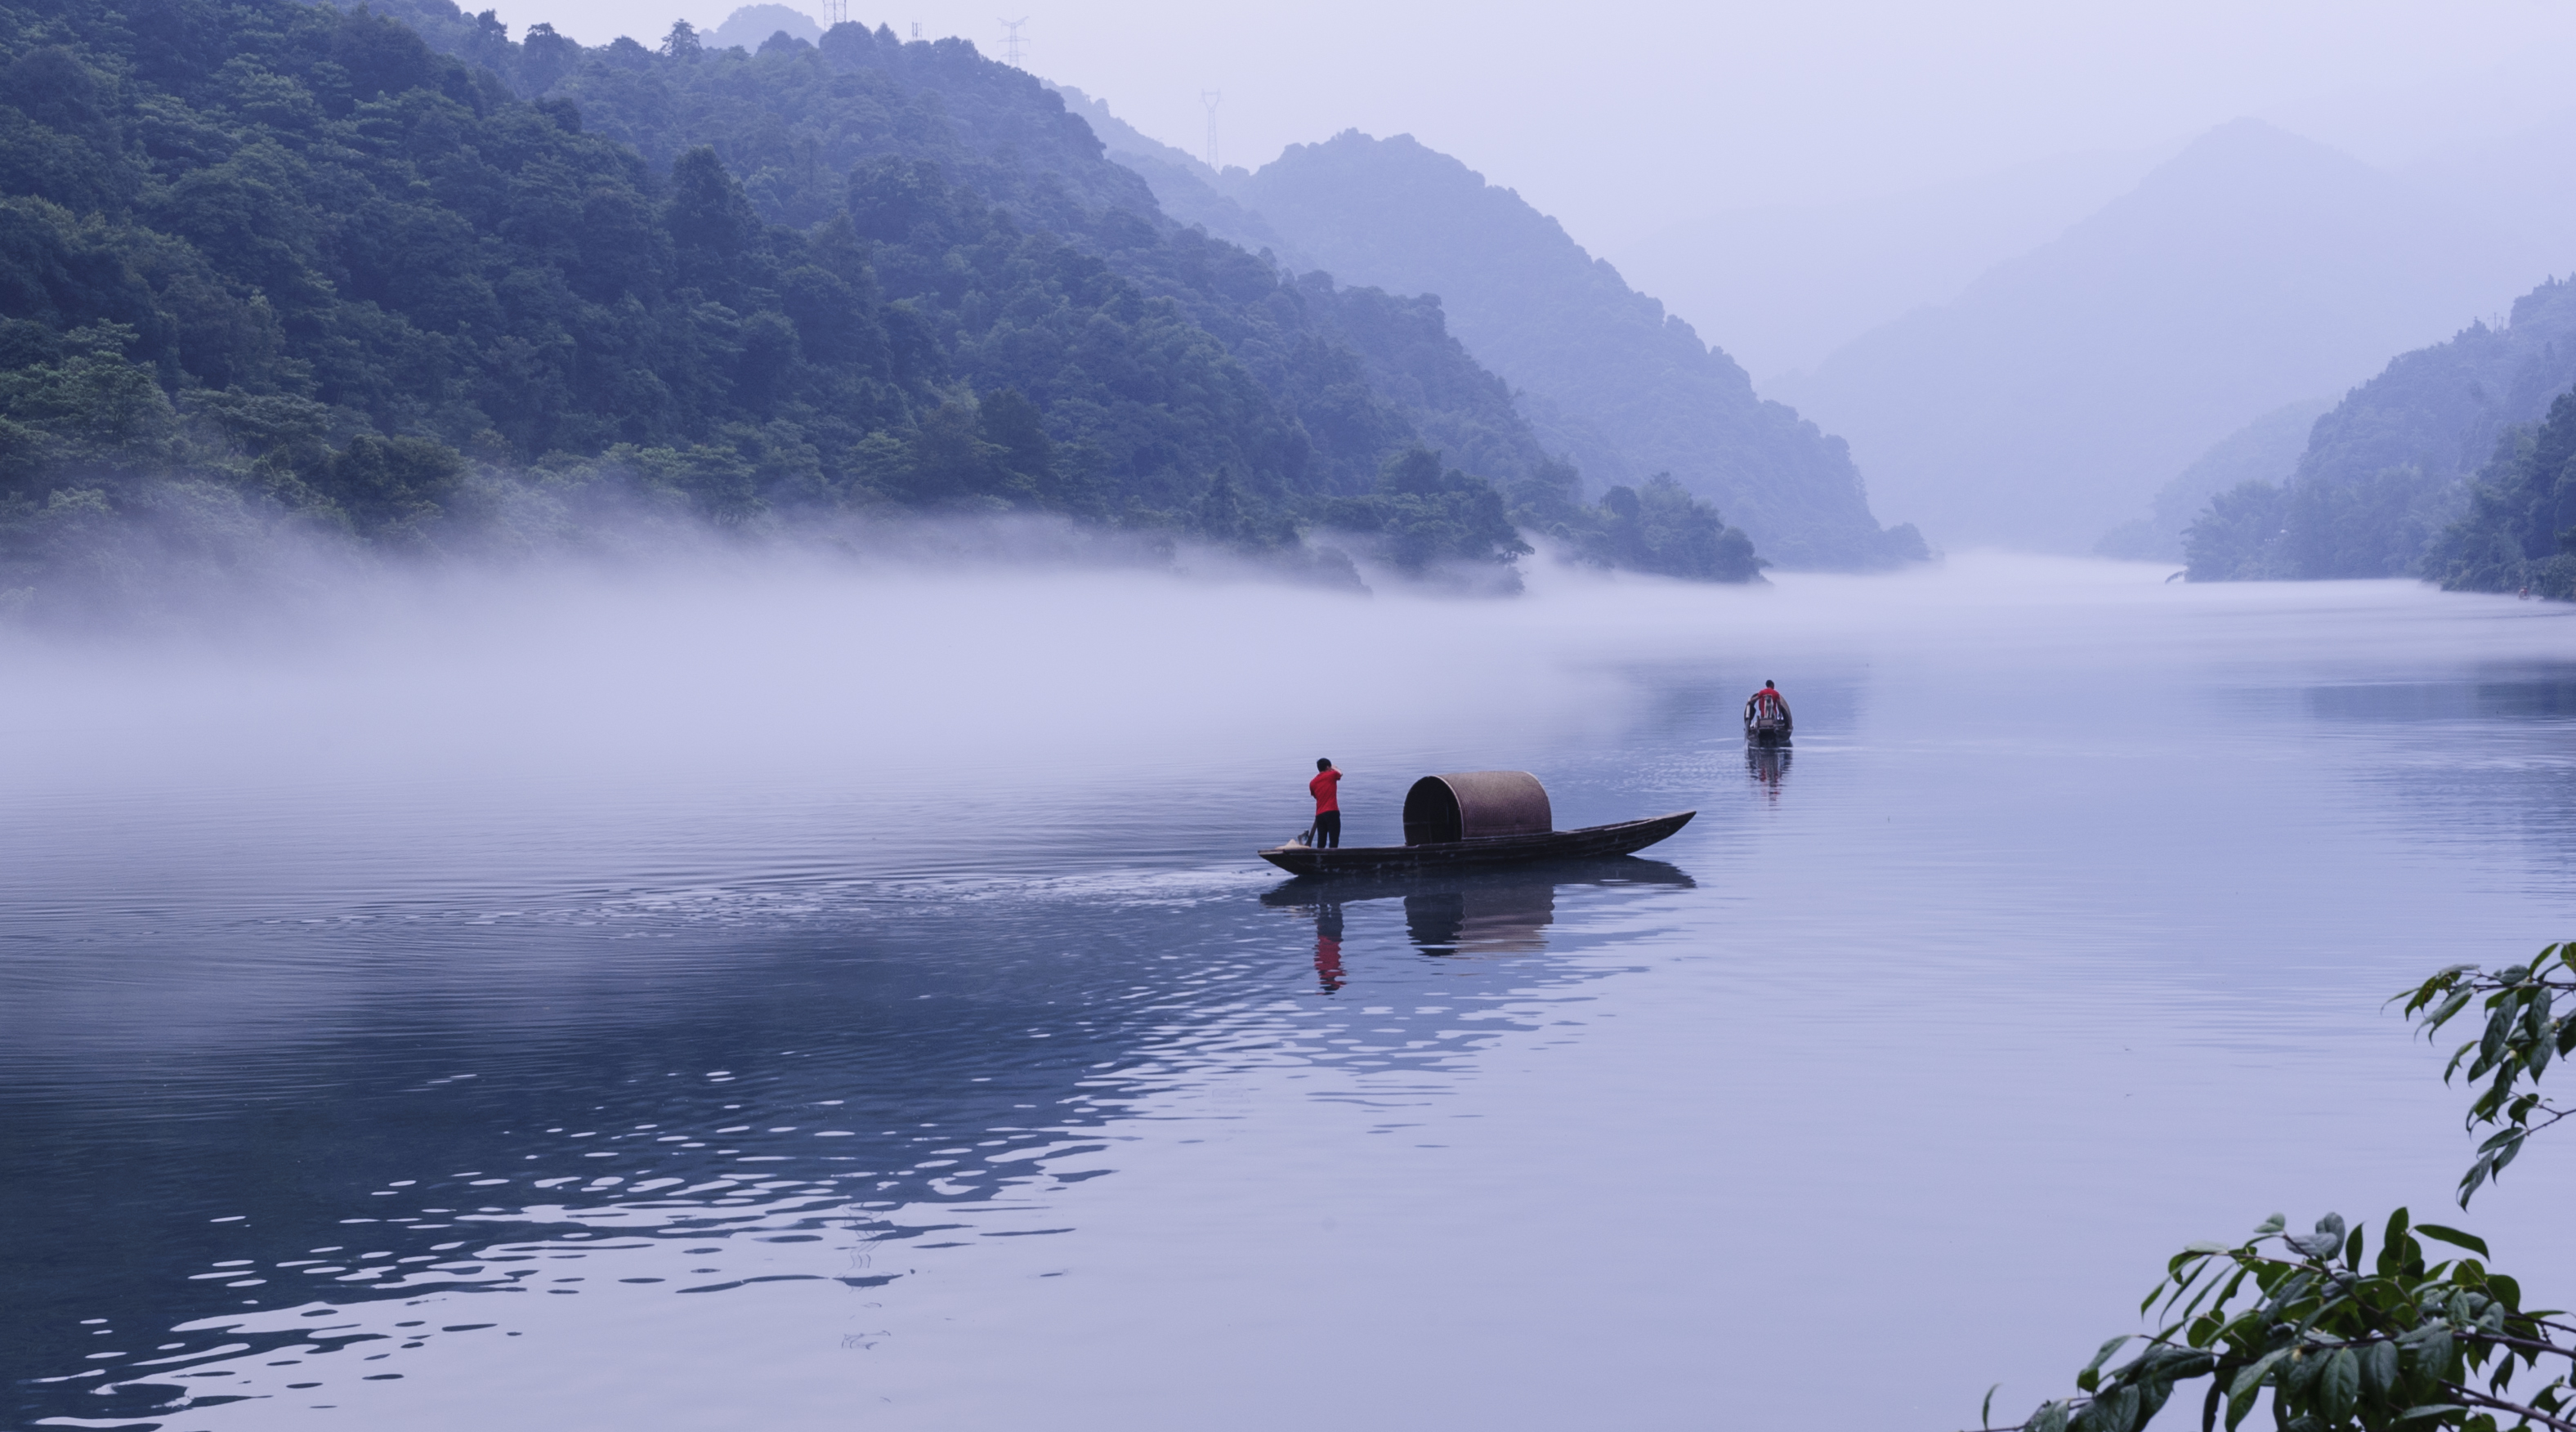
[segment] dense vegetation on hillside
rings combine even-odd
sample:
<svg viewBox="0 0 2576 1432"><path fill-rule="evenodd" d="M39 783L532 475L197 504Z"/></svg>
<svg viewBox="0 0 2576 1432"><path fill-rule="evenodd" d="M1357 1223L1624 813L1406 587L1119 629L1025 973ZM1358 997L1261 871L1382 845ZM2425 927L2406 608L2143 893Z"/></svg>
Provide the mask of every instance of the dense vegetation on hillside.
<svg viewBox="0 0 2576 1432"><path fill-rule="evenodd" d="M9 61L0 125L0 584L17 606L48 604L83 566L99 578L181 563L256 565L262 535L293 524L391 548L580 537L612 511L687 512L708 523L797 522L871 510L1036 511L1306 560L1301 531L1329 524L1403 568L1507 565L1524 547L1490 482L1421 451L1426 438L1503 477L1544 465L1503 393L1425 313L1382 295L1289 280L1261 260L1160 219L1146 190L1034 81L953 41L899 46L888 31L837 25L823 42L706 53L683 24L654 52L628 40L589 50L535 27L523 44L438 2L409 13L466 63L385 14L266 0L71 0L0 6Z"/></svg>
<svg viewBox="0 0 2576 1432"><path fill-rule="evenodd" d="M2552 281L2516 301L2508 326L2473 325L2443 344L2403 354L2317 422L2295 472L2284 482L2249 481L2217 496L2190 528L2186 547L2193 580L2313 579L2418 575L2480 590L2514 590L2540 579L2505 575L2494 554L2523 546L2527 537L2492 499L2537 480L2513 467L2535 440L2523 427L2539 421L2576 378L2576 281ZM2539 561L2556 549L2546 547L2522 560ZM2474 560L2462 556L2473 549L2490 555Z"/></svg>
<svg viewBox="0 0 2576 1432"><path fill-rule="evenodd" d="M1258 173L1213 170L1116 122L1101 106L1076 94L1075 103L1110 135L1112 155L1147 177L1167 209L1249 247L1274 247L1284 261L1320 265L1347 280L1438 296L1452 326L1476 356L1510 383L1543 442L1594 477L1630 485L1659 472L1721 507L1784 563L1810 567L1877 568L1927 555L1910 525L1882 532L1845 447L1788 408L1758 398L1742 368L1574 243L1557 223L1457 161L1402 136L1382 141L1351 131L1322 144L1294 146Z"/></svg>
<svg viewBox="0 0 2576 1432"><path fill-rule="evenodd" d="M2184 559L2184 533L2199 514L2219 493L2230 492L2247 482L2280 483L2295 471L2316 420L2332 407L2329 402L2314 400L2287 404L2260 417L2210 447L2159 490L2149 504L2149 515L2122 524L2098 540L2094 554L2118 559L2167 562Z"/></svg>
<svg viewBox="0 0 2576 1432"><path fill-rule="evenodd" d="M2421 573L2448 589L2499 592L2522 590L2560 600L2576 600L2576 394L2562 393L2553 401L2545 421L2535 429L2517 430L2504 441L2495 459L2468 486L2466 512L2431 542L2421 564Z"/></svg>

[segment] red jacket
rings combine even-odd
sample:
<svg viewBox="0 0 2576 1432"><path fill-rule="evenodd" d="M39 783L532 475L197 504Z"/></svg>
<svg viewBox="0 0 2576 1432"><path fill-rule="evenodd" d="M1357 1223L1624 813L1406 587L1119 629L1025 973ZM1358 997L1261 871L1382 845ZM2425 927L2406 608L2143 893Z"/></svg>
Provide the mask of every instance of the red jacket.
<svg viewBox="0 0 2576 1432"><path fill-rule="evenodd" d="M1316 813L1338 812L1337 785L1343 774L1337 769L1329 769L1320 772L1310 781L1309 788L1316 801Z"/></svg>

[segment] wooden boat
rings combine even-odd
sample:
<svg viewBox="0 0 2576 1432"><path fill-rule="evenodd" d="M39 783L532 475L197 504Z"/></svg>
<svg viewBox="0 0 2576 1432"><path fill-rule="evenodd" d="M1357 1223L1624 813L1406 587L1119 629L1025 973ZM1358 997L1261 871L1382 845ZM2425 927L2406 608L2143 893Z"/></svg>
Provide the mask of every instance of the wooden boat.
<svg viewBox="0 0 2576 1432"><path fill-rule="evenodd" d="M1786 746L1792 742L1792 720L1785 708L1764 707L1758 697L1746 703L1743 715L1744 735L1749 744L1764 746Z"/></svg>
<svg viewBox="0 0 2576 1432"><path fill-rule="evenodd" d="M1527 772L1467 772L1423 777L1408 792L1404 809L1406 845L1320 849L1296 841L1257 851L1261 858L1296 875L1314 875L1455 869L1630 854L1673 835L1695 816L1695 810L1560 832L1552 827L1552 810L1543 786Z"/></svg>

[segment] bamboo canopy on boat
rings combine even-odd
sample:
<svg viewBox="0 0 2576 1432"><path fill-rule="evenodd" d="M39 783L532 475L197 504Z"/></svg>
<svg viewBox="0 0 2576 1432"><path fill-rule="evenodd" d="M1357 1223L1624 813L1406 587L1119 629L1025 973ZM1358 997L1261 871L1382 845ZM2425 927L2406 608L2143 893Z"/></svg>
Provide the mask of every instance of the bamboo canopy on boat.
<svg viewBox="0 0 2576 1432"><path fill-rule="evenodd" d="M1406 845L1422 845L1498 836L1543 833L1553 830L1551 802L1542 784L1531 774L1520 771L1479 771L1426 776L1411 786L1403 806L1403 822Z"/></svg>

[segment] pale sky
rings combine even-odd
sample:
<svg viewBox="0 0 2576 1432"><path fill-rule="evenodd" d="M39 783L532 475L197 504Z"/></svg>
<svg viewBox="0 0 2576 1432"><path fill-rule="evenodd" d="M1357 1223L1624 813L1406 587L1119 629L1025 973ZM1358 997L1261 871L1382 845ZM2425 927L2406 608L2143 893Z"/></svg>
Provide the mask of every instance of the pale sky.
<svg viewBox="0 0 2576 1432"><path fill-rule="evenodd" d="M1144 131L1197 152L1206 130L1201 91L1218 91L1222 160L1257 167L1284 146L1355 127L1380 135L1409 132L1561 218L1576 238L1615 260L1621 243L1695 213L1886 194L2075 149L2135 149L2167 143L2242 114L2259 114L2379 159L2459 135L2499 131L2568 101L2559 77L2576 54L2576 0L2176 0L2126 5L2017 0L1941 5L1873 0L1773 0L1769 3L1417 4L1322 0L1266 9L1179 0L1013 0L1032 73L1087 90ZM626 32L650 43L677 14L710 25L731 11L730 1L515 0L500 11L515 33L541 18L593 44ZM900 14L852 0L851 18L967 37L998 57L1004 13L981 0L903 0Z"/></svg>

